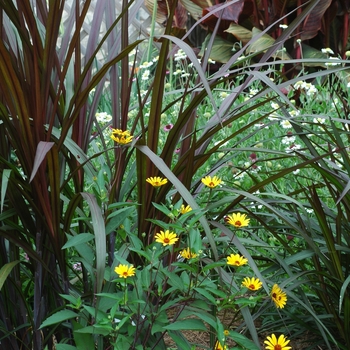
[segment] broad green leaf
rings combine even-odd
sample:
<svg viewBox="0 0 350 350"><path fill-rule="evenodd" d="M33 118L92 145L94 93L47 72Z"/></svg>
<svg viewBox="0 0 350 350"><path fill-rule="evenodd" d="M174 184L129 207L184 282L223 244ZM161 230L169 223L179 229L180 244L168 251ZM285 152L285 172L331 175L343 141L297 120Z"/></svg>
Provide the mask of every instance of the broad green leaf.
<svg viewBox="0 0 350 350"><path fill-rule="evenodd" d="M86 349L88 348L84 348L78 347L78 348L74 346L66 344L56 344L55 348L57 349L55 350L81 350Z"/></svg>
<svg viewBox="0 0 350 350"><path fill-rule="evenodd" d="M73 318L79 317L80 316L76 313L70 310L61 310L50 316L42 323L39 329L55 324L57 324Z"/></svg>
<svg viewBox="0 0 350 350"><path fill-rule="evenodd" d="M173 331L168 331L169 336L173 339L178 348L182 350L189 350L193 349L187 340L181 332Z"/></svg>
<svg viewBox="0 0 350 350"><path fill-rule="evenodd" d="M242 41L243 45L247 44L252 37L252 31L251 31L240 25L233 23L231 23L228 29L225 30L225 32L227 32L235 36L237 40Z"/></svg>
<svg viewBox="0 0 350 350"><path fill-rule="evenodd" d="M207 327L204 324L201 320L195 319L185 319L180 321L176 321L173 323L163 327L164 329L169 330L177 331L178 330L184 330L203 331L208 331Z"/></svg>
<svg viewBox="0 0 350 350"><path fill-rule="evenodd" d="M1 267L0 272L0 290L1 290L4 283L5 283L6 279L12 270L14 266L16 266L20 261L18 260L17 260L10 262L5 264L5 265Z"/></svg>
<svg viewBox="0 0 350 350"><path fill-rule="evenodd" d="M94 235L90 233L81 233L75 236L71 236L67 235L69 237L67 242L62 248L62 249L66 249L72 247L88 242L94 238Z"/></svg>
<svg viewBox="0 0 350 350"><path fill-rule="evenodd" d="M106 226L106 233L109 234L115 230L123 223L125 219L131 215L134 212L135 208L133 207L128 207L113 211L108 217L108 222Z"/></svg>
<svg viewBox="0 0 350 350"><path fill-rule="evenodd" d="M230 42L218 36L215 36L213 44L210 53L209 57L214 61L216 61L222 63L226 63L232 57L233 53L233 44ZM206 48L212 34L208 34L202 46L202 48L199 54L200 57L204 56L204 51Z"/></svg>
<svg viewBox="0 0 350 350"><path fill-rule="evenodd" d="M247 349L252 350L259 350L261 349L245 336L239 333L234 331L230 331L230 338L231 338L238 344L242 346Z"/></svg>
<svg viewBox="0 0 350 350"><path fill-rule="evenodd" d="M100 293L102 289L103 279L104 281L104 275L106 260L106 235L104 221L102 214L101 209L98 205L96 199L92 194L86 193L81 193L82 197L87 201L91 212L93 229L94 229L95 240L96 252L96 293Z"/></svg>

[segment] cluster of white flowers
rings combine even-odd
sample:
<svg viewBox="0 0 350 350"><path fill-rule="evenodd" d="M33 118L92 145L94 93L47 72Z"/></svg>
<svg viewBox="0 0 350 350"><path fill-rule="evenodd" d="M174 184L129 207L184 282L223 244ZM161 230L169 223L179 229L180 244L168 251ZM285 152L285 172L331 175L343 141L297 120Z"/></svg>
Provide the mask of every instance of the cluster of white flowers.
<svg viewBox="0 0 350 350"><path fill-rule="evenodd" d="M317 88L312 84L311 83L307 83L304 81L299 81L294 84L294 88L299 89L299 88L304 90L308 96L312 96L318 92Z"/></svg>
<svg viewBox="0 0 350 350"><path fill-rule="evenodd" d="M97 122L102 123L107 123L111 121L112 120L112 116L105 112L99 112L95 114L95 115Z"/></svg>
<svg viewBox="0 0 350 350"><path fill-rule="evenodd" d="M150 67L154 64L153 63L152 61L148 62L146 62L148 61L144 62L138 67L141 69L145 69Z"/></svg>
<svg viewBox="0 0 350 350"><path fill-rule="evenodd" d="M177 61L183 60L187 58L187 56L185 52L181 49L179 49L174 55L174 60Z"/></svg>

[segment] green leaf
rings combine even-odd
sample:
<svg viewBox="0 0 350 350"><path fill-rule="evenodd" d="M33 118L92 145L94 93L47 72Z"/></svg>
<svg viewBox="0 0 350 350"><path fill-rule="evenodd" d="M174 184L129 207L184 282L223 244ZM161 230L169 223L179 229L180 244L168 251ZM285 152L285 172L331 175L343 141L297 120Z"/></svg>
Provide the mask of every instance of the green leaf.
<svg viewBox="0 0 350 350"><path fill-rule="evenodd" d="M106 226L106 233L109 234L114 231L123 223L125 219L133 213L135 209L134 207L127 207L117 210L113 211L108 217L109 220Z"/></svg>
<svg viewBox="0 0 350 350"><path fill-rule="evenodd" d="M252 350L260 350L260 348L251 341L248 339L243 335L239 333L234 331L230 331L230 337L238 344L242 346L247 349Z"/></svg>
<svg viewBox="0 0 350 350"><path fill-rule="evenodd" d="M171 338L172 338L179 349L184 350L191 350L192 348L191 346L181 332L171 331L168 332L168 333Z"/></svg>
<svg viewBox="0 0 350 350"><path fill-rule="evenodd" d="M70 310L62 310L48 317L41 325L39 329L41 329L48 326L66 321L66 320L78 317L80 316L76 313Z"/></svg>
<svg viewBox="0 0 350 350"><path fill-rule="evenodd" d="M69 237L70 237L67 242L62 248L63 249L65 249L79 245L83 243L85 243L93 239L94 237L94 235L90 233L81 233L75 236L71 236L67 235Z"/></svg>
<svg viewBox="0 0 350 350"><path fill-rule="evenodd" d="M342 286L340 291L339 302L339 316L341 313L341 309L344 298L344 295L350 282L350 275L349 275L344 282Z"/></svg>
<svg viewBox="0 0 350 350"><path fill-rule="evenodd" d="M66 344L56 344L56 350L82 350L87 348L81 348L79 347L77 348L74 346Z"/></svg>
<svg viewBox="0 0 350 350"><path fill-rule="evenodd" d="M2 175L1 192L1 212L3 211L3 207L6 193L8 183L11 171L11 169L4 169Z"/></svg>
<svg viewBox="0 0 350 350"><path fill-rule="evenodd" d="M207 327L204 324L201 320L195 319L184 319L186 320L177 321L173 323L163 327L164 329L177 331L178 330L189 330L204 331L208 331Z"/></svg>
<svg viewBox="0 0 350 350"><path fill-rule="evenodd" d="M18 260L16 260L5 264L0 270L0 290L1 290L4 283L5 283L6 279L10 273L14 266L16 266L20 261Z"/></svg>
<svg viewBox="0 0 350 350"><path fill-rule="evenodd" d="M96 293L100 293L101 291L104 278L105 265L106 261L106 235L104 222L101 210L97 203L96 198L92 194L86 193L81 193L82 197L87 201L91 212L93 229L94 229L95 240L96 252Z"/></svg>

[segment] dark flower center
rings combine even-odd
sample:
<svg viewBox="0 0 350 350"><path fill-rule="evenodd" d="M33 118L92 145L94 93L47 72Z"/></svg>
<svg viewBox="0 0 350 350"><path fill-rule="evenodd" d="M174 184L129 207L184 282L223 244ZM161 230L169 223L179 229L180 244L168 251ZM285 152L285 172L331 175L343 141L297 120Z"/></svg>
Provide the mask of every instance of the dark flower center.
<svg viewBox="0 0 350 350"><path fill-rule="evenodd" d="M169 238L164 238L164 243L169 243L170 242Z"/></svg>
<svg viewBox="0 0 350 350"><path fill-rule="evenodd" d="M236 227L237 226L241 226L241 224L242 226L241 221L239 221L239 220L235 222Z"/></svg>

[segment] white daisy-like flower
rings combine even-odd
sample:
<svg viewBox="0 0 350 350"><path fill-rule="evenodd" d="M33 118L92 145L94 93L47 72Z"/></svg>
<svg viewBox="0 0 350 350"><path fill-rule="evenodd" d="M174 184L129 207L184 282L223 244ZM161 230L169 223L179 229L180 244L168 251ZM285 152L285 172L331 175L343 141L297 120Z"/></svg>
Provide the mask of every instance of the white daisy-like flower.
<svg viewBox="0 0 350 350"><path fill-rule="evenodd" d="M334 54L333 50L329 48L322 48L321 51L322 53L333 54Z"/></svg>
<svg viewBox="0 0 350 350"><path fill-rule="evenodd" d="M281 141L283 143L281 144L288 145L293 144L295 142L296 138L295 136L285 136L287 137L283 137Z"/></svg>
<svg viewBox="0 0 350 350"><path fill-rule="evenodd" d="M340 64L340 62L335 62L337 59L338 61L341 60L337 57L329 57L329 59L334 61L334 63L332 62L326 62L325 65L328 66L335 66Z"/></svg>
<svg viewBox="0 0 350 350"><path fill-rule="evenodd" d="M111 121L112 120L112 116L105 112L99 112L95 114L96 120L101 123L106 123Z"/></svg>
<svg viewBox="0 0 350 350"><path fill-rule="evenodd" d="M285 129L293 128L292 127L292 125L289 120L282 120L280 123L281 126Z"/></svg>
<svg viewBox="0 0 350 350"><path fill-rule="evenodd" d="M148 80L150 75L150 71L149 70L145 70L143 74L142 73L142 78L140 79L144 80Z"/></svg>
<svg viewBox="0 0 350 350"><path fill-rule="evenodd" d="M293 117L298 116L300 113L301 112L297 110L293 110L288 113Z"/></svg>
<svg viewBox="0 0 350 350"><path fill-rule="evenodd" d="M183 59L186 59L187 57L186 53L181 49L180 49L177 51L178 52L174 54L174 59L175 61L179 61Z"/></svg>
<svg viewBox="0 0 350 350"><path fill-rule="evenodd" d="M148 62L146 62L148 61L144 62L138 67L141 69L149 68L149 67L153 65L153 62L152 61Z"/></svg>

